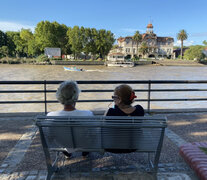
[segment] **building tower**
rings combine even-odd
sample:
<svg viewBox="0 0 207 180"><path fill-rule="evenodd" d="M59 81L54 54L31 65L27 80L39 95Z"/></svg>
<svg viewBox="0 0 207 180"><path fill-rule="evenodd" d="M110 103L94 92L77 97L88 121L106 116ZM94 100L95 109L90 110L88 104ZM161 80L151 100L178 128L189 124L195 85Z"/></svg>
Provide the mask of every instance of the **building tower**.
<svg viewBox="0 0 207 180"><path fill-rule="evenodd" d="M151 34L153 33L153 26L150 22L147 26L147 30L146 33Z"/></svg>

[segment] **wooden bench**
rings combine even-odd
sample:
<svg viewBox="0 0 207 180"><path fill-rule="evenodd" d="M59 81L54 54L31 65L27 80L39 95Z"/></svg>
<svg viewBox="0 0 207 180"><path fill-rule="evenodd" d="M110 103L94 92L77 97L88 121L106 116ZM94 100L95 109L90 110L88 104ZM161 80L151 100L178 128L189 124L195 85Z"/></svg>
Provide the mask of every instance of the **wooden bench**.
<svg viewBox="0 0 207 180"><path fill-rule="evenodd" d="M165 117L159 117L147 116L143 117L115 116L77 116L73 117L47 116L38 116L36 119L36 124L39 128L40 135L43 148L45 155L48 172L47 176L47 180L49 180L57 168L56 161L52 162L51 157L51 151L61 151L65 148L69 149L72 152L103 152L107 149L136 149L136 152L147 152L149 164L151 168L151 171L155 177L157 176L158 164L164 136L165 129L167 126ZM154 154L153 159L151 158L150 154Z"/></svg>

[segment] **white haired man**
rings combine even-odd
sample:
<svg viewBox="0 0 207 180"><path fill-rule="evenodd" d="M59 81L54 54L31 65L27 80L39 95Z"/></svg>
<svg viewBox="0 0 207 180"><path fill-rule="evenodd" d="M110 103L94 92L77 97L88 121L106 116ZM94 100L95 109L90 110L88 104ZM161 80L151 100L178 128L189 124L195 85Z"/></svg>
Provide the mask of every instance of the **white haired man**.
<svg viewBox="0 0 207 180"><path fill-rule="evenodd" d="M66 81L62 82L57 90L56 95L57 100L63 105L63 110L58 111L54 111L47 114L47 116L93 116L93 114L91 111L87 110L77 110L75 107L79 96L80 90L78 87L77 83L74 81ZM69 158L71 155L71 153L68 153L66 149L64 152L63 150L63 154ZM87 152L82 152L82 156L85 157L90 153Z"/></svg>

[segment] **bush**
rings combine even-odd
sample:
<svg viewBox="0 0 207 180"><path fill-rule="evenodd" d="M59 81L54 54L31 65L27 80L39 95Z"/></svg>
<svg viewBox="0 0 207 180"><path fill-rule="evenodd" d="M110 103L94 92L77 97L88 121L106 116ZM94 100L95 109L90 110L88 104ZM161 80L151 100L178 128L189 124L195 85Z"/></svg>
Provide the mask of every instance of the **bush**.
<svg viewBox="0 0 207 180"><path fill-rule="evenodd" d="M97 61L102 61L103 59L102 58L98 58Z"/></svg>
<svg viewBox="0 0 207 180"><path fill-rule="evenodd" d="M50 62L49 58L43 54L42 54L38 56L36 60L38 61L36 62Z"/></svg>
<svg viewBox="0 0 207 180"><path fill-rule="evenodd" d="M134 58L133 56L132 61L138 61L139 59L140 58L136 56L138 55L134 55Z"/></svg>
<svg viewBox="0 0 207 180"><path fill-rule="evenodd" d="M186 50L184 54L184 58L188 60L192 60L196 59L199 60L204 59L205 56L202 52L204 48L205 47L198 45L194 45L196 46L191 46L190 48Z"/></svg>

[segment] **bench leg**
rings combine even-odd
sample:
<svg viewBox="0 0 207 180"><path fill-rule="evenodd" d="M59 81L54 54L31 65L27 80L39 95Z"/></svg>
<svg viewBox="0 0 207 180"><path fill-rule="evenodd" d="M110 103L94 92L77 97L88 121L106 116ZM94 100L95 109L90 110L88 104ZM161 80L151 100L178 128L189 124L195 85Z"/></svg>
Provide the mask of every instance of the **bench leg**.
<svg viewBox="0 0 207 180"><path fill-rule="evenodd" d="M50 172L48 171L47 175L46 180L50 180L52 175L53 175L53 172L51 170Z"/></svg>

